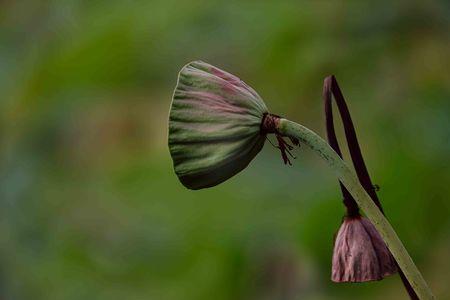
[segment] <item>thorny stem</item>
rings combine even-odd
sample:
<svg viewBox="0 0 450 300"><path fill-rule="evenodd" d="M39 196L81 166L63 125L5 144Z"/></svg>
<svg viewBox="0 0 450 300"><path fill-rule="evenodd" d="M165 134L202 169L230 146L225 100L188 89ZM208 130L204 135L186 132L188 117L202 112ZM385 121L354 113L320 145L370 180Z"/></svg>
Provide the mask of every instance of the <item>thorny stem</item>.
<svg viewBox="0 0 450 300"><path fill-rule="evenodd" d="M280 134L300 141L304 143L326 161L329 166L335 173L340 181L350 193L380 234L392 254L411 285L420 299L435 299L430 289L394 230L390 224L362 186L353 172L332 148L329 144L313 131L297 123L281 118L277 124L276 131Z"/></svg>

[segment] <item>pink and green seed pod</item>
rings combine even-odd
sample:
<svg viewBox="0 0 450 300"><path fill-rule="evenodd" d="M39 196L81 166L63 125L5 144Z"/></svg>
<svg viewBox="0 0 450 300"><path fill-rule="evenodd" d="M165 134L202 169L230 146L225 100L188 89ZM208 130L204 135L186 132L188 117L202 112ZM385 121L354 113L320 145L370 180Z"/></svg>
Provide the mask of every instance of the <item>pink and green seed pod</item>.
<svg viewBox="0 0 450 300"><path fill-rule="evenodd" d="M199 189L214 186L226 180L244 169L263 147L266 136L260 129L262 120L267 111L266 106L260 96L249 86L235 76L206 63L201 61L194 61L183 67L179 74L177 85L174 92L169 118L169 147L173 162L175 171L181 182L189 189Z"/></svg>

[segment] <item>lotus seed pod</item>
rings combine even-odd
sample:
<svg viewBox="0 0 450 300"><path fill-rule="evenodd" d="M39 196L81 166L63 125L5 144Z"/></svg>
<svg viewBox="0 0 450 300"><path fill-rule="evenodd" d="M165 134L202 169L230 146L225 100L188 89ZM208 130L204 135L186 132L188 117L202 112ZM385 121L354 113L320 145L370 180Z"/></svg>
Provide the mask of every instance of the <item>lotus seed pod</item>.
<svg viewBox="0 0 450 300"><path fill-rule="evenodd" d="M372 223L368 219L361 217L355 217L353 218L345 218L336 237L332 261L332 281L337 282L363 282L376 280L380 280L397 272L396 264L386 245Z"/></svg>
<svg viewBox="0 0 450 300"><path fill-rule="evenodd" d="M183 67L179 74L177 85L174 92L169 117L169 148L173 161L175 171L183 185L191 189L199 189L214 186L228 179L246 167L262 148L266 137L265 133L261 131L261 123L267 111L266 105L257 93L245 83L235 76L204 62L194 61Z"/></svg>

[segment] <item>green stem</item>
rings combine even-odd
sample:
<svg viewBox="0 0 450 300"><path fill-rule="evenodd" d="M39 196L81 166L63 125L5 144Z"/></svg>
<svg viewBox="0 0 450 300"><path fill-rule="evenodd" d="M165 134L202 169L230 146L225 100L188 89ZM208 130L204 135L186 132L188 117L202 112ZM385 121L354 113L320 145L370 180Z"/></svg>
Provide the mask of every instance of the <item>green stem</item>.
<svg viewBox="0 0 450 300"><path fill-rule="evenodd" d="M371 221L378 231L411 285L420 299L435 299L430 289L394 230L390 224L361 185L353 172L339 156L329 145L329 144L314 132L303 126L285 119L280 119L277 128L278 132L282 135L297 139L307 145L324 159L335 173L342 183L354 198L369 220Z"/></svg>

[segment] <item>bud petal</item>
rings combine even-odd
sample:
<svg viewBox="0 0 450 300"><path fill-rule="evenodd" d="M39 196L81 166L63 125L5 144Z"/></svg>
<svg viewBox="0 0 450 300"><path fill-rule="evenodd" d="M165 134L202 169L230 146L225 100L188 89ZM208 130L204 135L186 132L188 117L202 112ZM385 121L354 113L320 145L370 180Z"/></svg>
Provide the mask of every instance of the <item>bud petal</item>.
<svg viewBox="0 0 450 300"><path fill-rule="evenodd" d="M263 146L266 136L260 132L260 128L263 116L267 111L265 104L257 93L237 77L201 61L194 61L183 67L179 74L177 85L174 92L169 118L169 148L173 161L175 171L180 180L189 189L199 189L214 186L228 179L246 167Z"/></svg>
<svg viewBox="0 0 450 300"><path fill-rule="evenodd" d="M367 281L380 280L387 276L394 274L397 270L396 264L386 245L373 225L368 219L361 217L346 218L342 224L336 237L332 261L332 281L337 282L363 282Z"/></svg>

